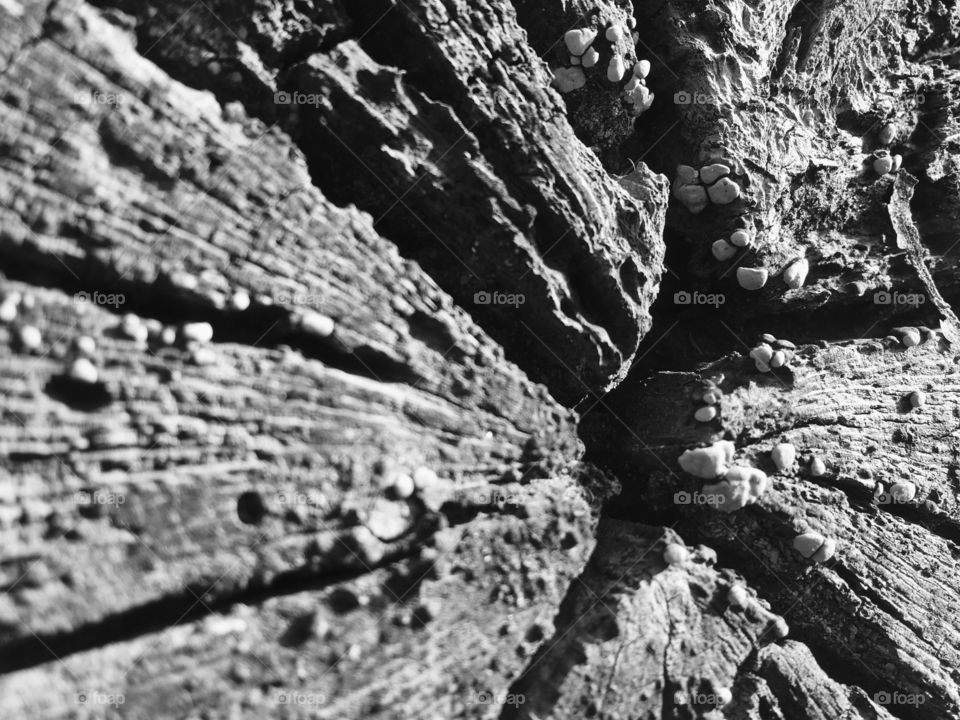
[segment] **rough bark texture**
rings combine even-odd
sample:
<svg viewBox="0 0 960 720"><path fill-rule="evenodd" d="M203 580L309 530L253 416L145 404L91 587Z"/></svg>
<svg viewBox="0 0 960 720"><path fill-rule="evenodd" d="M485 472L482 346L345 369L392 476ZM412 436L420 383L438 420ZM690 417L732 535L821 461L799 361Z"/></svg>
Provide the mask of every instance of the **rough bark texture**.
<svg viewBox="0 0 960 720"><path fill-rule="evenodd" d="M957 323L959 11L952 1L759 2L486 0L252 0L232 1L0 0L0 716L48 718L562 718L907 719L960 717L960 549L960 397ZM755 503L729 514L698 502L706 482L679 467L682 452L723 439L734 443L734 464L765 470L771 485ZM741 194L695 213L670 190L680 174L720 162ZM764 373L748 355L766 332L800 345L786 366ZM632 66L646 58L654 105L637 116L629 100ZM812 531L836 542L836 553L820 564L803 558L793 540ZM570 58L566 31L597 30L595 66ZM754 242L721 262L710 248L742 228ZM771 279L757 292L738 284L737 267L766 268ZM697 421L705 379L717 390L716 418ZM898 172L875 172L877 149L904 156ZM782 271L803 257L811 267L804 283L788 285ZM788 441L799 461L780 471L770 452ZM573 66L584 69L584 86L563 94L560 79ZM919 327L920 344L902 343L907 325ZM607 76L616 56L627 69L620 81Z"/></svg>

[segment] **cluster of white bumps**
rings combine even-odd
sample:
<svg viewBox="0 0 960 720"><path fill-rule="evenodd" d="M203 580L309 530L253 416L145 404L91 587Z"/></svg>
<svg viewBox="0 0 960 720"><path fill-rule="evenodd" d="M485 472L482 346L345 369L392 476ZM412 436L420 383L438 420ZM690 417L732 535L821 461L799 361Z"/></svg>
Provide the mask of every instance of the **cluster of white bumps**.
<svg viewBox="0 0 960 720"><path fill-rule="evenodd" d="M825 538L821 533L813 531L809 531L796 536L793 541L793 548L806 559L816 563L825 562L833 557L837 548L837 544L835 540L831 538Z"/></svg>
<svg viewBox="0 0 960 720"><path fill-rule="evenodd" d="M747 248L752 245L752 238L749 232L744 229L738 229L732 233L728 239L717 239L712 245L711 250L714 257L719 261L723 262L732 259L737 253L739 249Z"/></svg>
<svg viewBox="0 0 960 720"><path fill-rule="evenodd" d="M704 379L701 383L693 392L693 400L698 403L702 403L694 413L694 417L697 422L705 423L713 421L718 415L718 408L723 394L716 381L712 379Z"/></svg>
<svg viewBox="0 0 960 720"><path fill-rule="evenodd" d="M795 537L792 544L794 548L802 557L815 563L820 563L828 561L835 555L837 548L837 541L814 531L808 531ZM796 449L791 443L778 443L771 451L771 459L779 472L791 472L794 468L797 455ZM811 474L815 476L822 475L826 470L819 458L814 457L810 466ZM704 492L709 492L705 487Z"/></svg>
<svg viewBox="0 0 960 720"><path fill-rule="evenodd" d="M731 176L732 171L730 161L708 163L698 170L688 165L678 165L675 179L672 186L672 194L692 214L699 214L711 204L728 206L741 196L741 187ZM712 242L711 251L715 259L721 262L733 261L741 248L749 248L753 243L753 238L747 229L737 229L728 238L722 238ZM770 274L767 269L754 267L738 267L736 273L737 281L742 288L752 291L759 290L767 284ZM791 289L798 289L804 285L810 270L810 262L805 258L799 258L787 264L782 273L785 284Z"/></svg>
<svg viewBox="0 0 960 720"><path fill-rule="evenodd" d="M706 495L711 496L722 497L724 501L716 503L715 507L719 510L726 512L733 512L757 501L769 487L768 476L761 470L754 468L739 466L734 466L728 470L724 476L716 482L704 485L702 492Z"/></svg>
<svg viewBox="0 0 960 720"><path fill-rule="evenodd" d="M791 341L776 338L769 334L765 334L760 337L760 342L749 352L749 357L754 360L756 369L762 373L788 366L795 356L796 346Z"/></svg>
<svg viewBox="0 0 960 720"><path fill-rule="evenodd" d="M628 49L625 43L629 37L635 44L640 37L633 31L637 23L633 17L628 17L625 23L613 23L605 28L604 37L611 45L611 56L606 67L606 79L612 83L620 83L627 79L623 92L624 101L630 106L631 114L637 116L651 107L654 97L645 84L652 66L648 60L639 60L629 69L627 62ZM564 36L564 42L570 55L570 67L554 68L554 84L561 93L569 93L584 87L587 78L584 70L594 68L600 61L600 52L594 44L600 32L594 28L581 28L568 31Z"/></svg>
<svg viewBox="0 0 960 720"><path fill-rule="evenodd" d="M715 481L704 486L702 493L717 497L717 502L710 504L715 508L724 512L733 512L755 502L767 490L769 483L766 473L756 468L738 466L728 467L733 461L735 447L731 441L716 441L709 447L686 450L677 461L683 470L701 479Z"/></svg>
<svg viewBox="0 0 960 720"><path fill-rule="evenodd" d="M740 186L730 177L731 169L726 164L714 163L702 167L699 171L689 165L678 165L676 178L673 185L673 194L692 214L699 214L711 203L719 205L728 205L740 197L741 191Z"/></svg>
<svg viewBox="0 0 960 720"><path fill-rule="evenodd" d="M729 467L735 455L735 447L731 441L715 441L711 446L686 450L677 461L684 471L701 479L714 481L703 486L703 494L717 498L709 504L716 509L725 512L733 512L754 503L768 489L770 482L766 473L756 468L740 466ZM820 533L811 531L795 536L792 547L805 558L813 562L825 562L833 557L837 548L836 540L825 537ZM770 458L778 472L794 472L797 460L796 446L788 442L780 442L771 449ZM916 487L906 487L900 484L890 491L900 501L911 501L916 493ZM741 607L746 604L746 595L742 588L731 588L730 604ZM810 475L821 476L827 471L822 460L814 456L810 463ZM672 558L666 558L671 565L680 562L678 551L672 551Z"/></svg>
<svg viewBox="0 0 960 720"><path fill-rule="evenodd" d="M903 157L898 154L891 155L889 151L885 149L881 149L876 151L873 155L872 167L877 174L882 176L899 170L902 164ZM898 133L897 127L893 123L888 123L883 126L878 134L879 143L885 146L889 146L895 139Z"/></svg>
<svg viewBox="0 0 960 720"><path fill-rule="evenodd" d="M904 346L908 348L914 347L920 344L922 340L921 332L917 327L901 326L893 329L891 337L894 341L898 341Z"/></svg>

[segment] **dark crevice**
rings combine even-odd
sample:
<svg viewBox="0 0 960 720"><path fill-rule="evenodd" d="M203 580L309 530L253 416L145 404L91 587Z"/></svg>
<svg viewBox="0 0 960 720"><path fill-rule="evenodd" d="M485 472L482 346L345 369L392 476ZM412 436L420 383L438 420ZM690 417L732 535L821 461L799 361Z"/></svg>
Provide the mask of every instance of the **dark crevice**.
<svg viewBox="0 0 960 720"><path fill-rule="evenodd" d="M372 349L351 350L333 336L326 338L315 337L302 332L296 326L289 311L279 306L254 305L243 311L215 308L206 298L189 296L164 277L151 284L134 281L121 276L116 269L88 254L81 264L38 252L25 252L22 247L0 241L0 263L6 278L37 286L54 287L70 295L124 296L123 304L102 305L101 308L119 315L131 313L167 324L207 321L213 327L215 343L229 343L269 349L287 346L300 351L305 357L317 360L331 368L362 377L388 382L416 383L420 378L411 368Z"/></svg>
<svg viewBox="0 0 960 720"><path fill-rule="evenodd" d="M908 620L896 605L865 584L856 574L840 564L835 564L832 569L859 597L866 598L882 611L903 624L909 626Z"/></svg>
<svg viewBox="0 0 960 720"><path fill-rule="evenodd" d="M525 178L536 169L529 166L523 148L515 147L476 106L476 102L430 40L431 30L415 17L412 10L382 1L365 4L351 4L348 9L365 53L382 65L401 68L408 91L440 105L445 111L427 119L431 125L442 128L452 123L445 113L451 112L458 126L450 128L452 138L462 135L461 125L469 130L469 142L483 157L524 212L509 220L533 237L545 264L563 275L572 299L571 315L581 315L587 322L603 328L618 347L631 346L639 333L632 319L610 314L608 308L620 305L620 287L602 280L603 272L595 272L597 260L576 236L576 231ZM343 157L347 149L336 149L337 162L329 162L330 147L340 143L334 138L313 141L301 135L298 140L309 160L317 183L325 192L334 193L339 184L330 177L331 168L346 162L351 169L338 171L340 176L365 177L371 170L358 166L358 159ZM364 207L378 218L378 227L386 230L385 235L399 241L399 248L410 257L423 261L422 222L398 203L390 203L393 207L381 214L376 207ZM503 332L502 323L492 323L482 310L465 304L487 331L496 336L510 358L529 371L534 380L543 381L526 360L529 354L515 336ZM362 194L351 192L350 200L362 203ZM449 282L444 284L449 292L456 294ZM505 215L514 212L509 208L503 208ZM551 365L554 361L548 356L543 359Z"/></svg>
<svg viewBox="0 0 960 720"><path fill-rule="evenodd" d="M490 224L486 205L463 200L455 204L464 215L454 227L433 221L442 217L449 224L449 207L438 194L435 207L421 208L429 200L405 198L415 187L394 191L379 148L390 140L365 136L364 143L342 142L343 133L329 126L319 108L279 103L263 78L248 77L250 70L229 58L218 58L216 74L196 58L218 44L232 49L236 40L222 34L217 22L209 38L203 32L212 24L207 16L184 20L190 32L162 35L168 26L147 12L150 2L138 0L136 30L139 50L174 78L192 87L211 90L222 104L238 99L252 116L284 127L305 157L314 185L340 207L354 204L375 217L375 229L406 257L416 260L503 348L507 358L524 369L532 380L544 383L568 405L583 397L579 384L570 381L569 370L515 318L519 315L512 305L477 302L476 293L490 291L541 299L543 280L532 273L516 273L522 249L499 265L459 238L462 232ZM547 262L560 267L569 283L571 312L581 320L602 327L619 347L633 347L639 331L629 313L605 314L600 308L620 306L622 297L616 283L597 282L583 270L595 262L586 248L570 242L570 250L564 248L566 224L551 216L546 201L517 178L528 174L521 151L502 139L487 120L468 109L472 101L453 71L442 71L436 47L422 36L429 32L401 6L379 1L371 3L342 3L333 8L336 28L314 44L308 39L286 42L279 57L268 52L271 39L228 7L222 17L228 25L239 25L276 79L277 92L318 92L337 106L337 117L349 115L348 104L359 101L353 92L337 92L329 82L318 86L309 67L311 57L320 62L338 63L334 48L353 38L375 59L391 66L376 72L359 71L368 91L375 94L378 87L392 98L401 75L404 90L418 103L415 114L430 132L457 139L449 149L439 141L435 161L456 182L458 177L473 172L462 157L479 154L477 137L500 182L506 182L518 203L506 202L501 213L523 234L535 222L546 223L544 231L558 246L547 255ZM574 344L575 330L568 330L548 303L542 308L524 307L525 317L544 316ZM582 376L591 385L606 380L607 366L618 361L617 351L606 341L601 370ZM489 242L511 249L515 244L515 229L496 226L486 232L503 235ZM490 271L480 279L469 266L481 264ZM121 7L115 2L100 0L99 7ZM207 13L202 3L189 12ZM210 8L219 15L219 2ZM476 182L487 182L481 172ZM420 328L431 334L438 328ZM375 157L365 155L372 147Z"/></svg>
<svg viewBox="0 0 960 720"><path fill-rule="evenodd" d="M306 591L316 591L351 581L415 556L415 551L405 550L388 554L381 561L363 568L351 568L318 573L306 567L277 574L268 584L250 584L240 590L209 598L209 586L202 583L188 586L184 592L168 595L65 632L37 633L0 643L0 676L53 662L74 654L160 632L175 625L193 622L212 614L229 612L235 604L256 605L271 599Z"/></svg>
<svg viewBox="0 0 960 720"><path fill-rule="evenodd" d="M960 552L960 522L946 514L930 510L923 504L911 502L900 503L891 501L880 506L875 502L873 492L857 480L826 476L818 478L806 476L802 479L824 488L843 492L852 510L873 514L880 512L886 512L914 525L921 527L942 539L957 546L957 551ZM823 422L824 426L834 427L842 424ZM771 434L771 437L781 435L782 431ZM791 430L797 430L802 426L791 426Z"/></svg>
<svg viewBox="0 0 960 720"><path fill-rule="evenodd" d="M713 362L733 352L745 355L762 334L771 332L800 346L842 342L852 339L883 339L897 326L935 326L932 306L876 305L871 292L861 298L852 298L843 306L838 301L829 305L791 309L783 306L767 306L769 313L748 315L708 305L696 307L675 303L675 294L689 288L668 274L662 282L660 293L652 308L653 326L641 342L630 375L641 377L662 371L678 372L695 370L704 364ZM710 288L699 292L717 292ZM604 411L601 405L596 407L597 412Z"/></svg>
<svg viewBox="0 0 960 720"><path fill-rule="evenodd" d="M73 409L82 412L94 412L102 409L112 403L113 398L105 383L100 382L92 383L83 382L72 378L67 375L58 375L51 378L44 387L44 392L53 399L64 404ZM16 460L15 454L10 454L11 460Z"/></svg>
<svg viewBox="0 0 960 720"><path fill-rule="evenodd" d="M847 642L830 636L836 633L826 620L836 599L818 592L816 607L806 608L813 588L822 586L816 572L838 572L839 562L830 562L824 569L814 571L810 566L793 563L772 570L745 547L741 541L733 539L729 544L701 535L696 524L688 523L677 529L688 542L705 542L718 553L717 566L730 568L741 574L757 592L758 597L767 601L772 612L782 615L790 626L790 636L808 648L819 666L829 677L838 683L863 690L870 694L890 690L869 667L869 662L852 655ZM863 627L862 632L875 634L877 652L897 653L897 645L878 624L871 622L868 617L858 617ZM922 716L898 713L892 708L887 708L896 717L906 720L921 720ZM758 528L759 532L770 534L770 529ZM931 711L930 705L921 705L922 710ZM885 647L880 638L886 638L888 643ZM768 518L763 524L773 527Z"/></svg>
<svg viewBox="0 0 960 720"><path fill-rule="evenodd" d="M796 3L786 23L785 37L771 77L774 82L781 79L792 71L797 72L802 72L812 44L816 36L816 30L823 21L824 12L826 8L827 0L801 0ZM788 66L790 62L795 63L793 67Z"/></svg>
<svg viewBox="0 0 960 720"><path fill-rule="evenodd" d="M868 591L851 570L835 559L822 566L810 566L788 556L773 568L761 561L748 547L753 536L788 539L795 531L780 520L753 507L740 512L747 513L750 519L740 529L749 531L722 541L703 532L703 525L691 517L675 528L689 543L703 542L718 552L718 566L728 567L742 574L761 597L769 602L771 611L783 615L791 628L790 636L806 645L819 665L828 676L841 684L861 688L870 694L892 690L870 666L870 661L859 657L849 638L859 635L877 637L873 646L879 657L886 653L892 657L900 652L898 644L880 624L861 614L852 615L837 606L846 606L846 600L832 591L826 592L818 573L832 572L846 582L849 577L856 580L847 584L851 592L871 602L878 600L877 608L897 621L905 621L898 609L873 591ZM950 700L927 697L927 704L919 706L923 712L947 712ZM903 720L918 720L930 716L913 714L916 709L887 707L891 714ZM845 641L832 623L837 620L833 613L843 613ZM851 621L860 627L856 632L849 629ZM932 708L931 702L944 703Z"/></svg>
<svg viewBox="0 0 960 720"><path fill-rule="evenodd" d="M542 642L523 670L510 685L508 693L526 698L523 705L505 705L499 716L499 720L530 720L534 718L549 717L560 697L564 679L578 666L587 661L585 645L606 642L619 636L618 621L612 610L602 600L591 594L587 611L581 613L580 604L585 597L583 591L585 569L583 574L571 581L555 615L553 624L555 629L553 636Z"/></svg>
<svg viewBox="0 0 960 720"><path fill-rule="evenodd" d="M273 25L277 17L252 17L246 5L225 0L209 0L205 3L174 2L159 4L146 0L89 0L109 19L125 28L131 15L135 18L133 28L138 48L145 58L155 63L171 76L194 88L213 92L221 103L240 102L251 116L272 124L279 117L274 88L261 75L237 59L242 57L240 42L249 45L263 61L266 69L281 74L288 68L318 52L325 52L349 37L352 31L341 0L332 0L322 3L295 3L295 8L278 6L279 25ZM223 48L228 48L227 57L223 56Z"/></svg>

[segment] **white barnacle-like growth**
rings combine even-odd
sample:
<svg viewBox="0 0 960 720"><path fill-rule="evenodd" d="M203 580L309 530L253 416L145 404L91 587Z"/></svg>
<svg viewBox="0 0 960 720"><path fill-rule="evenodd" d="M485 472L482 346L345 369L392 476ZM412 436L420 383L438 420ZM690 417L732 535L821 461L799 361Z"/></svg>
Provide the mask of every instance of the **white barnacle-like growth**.
<svg viewBox="0 0 960 720"><path fill-rule="evenodd" d="M236 311L242 312L250 307L251 301L249 294L243 290L237 290L231 295L230 302L231 307Z"/></svg>
<svg viewBox="0 0 960 720"><path fill-rule="evenodd" d="M915 498L917 493L917 487L913 482L906 481L893 484L890 489L890 494L895 502L902 503L912 502Z"/></svg>
<svg viewBox="0 0 960 720"><path fill-rule="evenodd" d="M639 77L634 76L624 89L624 98L630 107L630 114L634 116L638 116L647 110L652 106L655 96L647 87Z"/></svg>
<svg viewBox="0 0 960 720"><path fill-rule="evenodd" d="M39 329L32 325L25 325L19 329L18 335L21 346L26 350L32 351L39 349L42 343L42 335Z"/></svg>
<svg viewBox="0 0 960 720"><path fill-rule="evenodd" d="M618 55L614 55L610 60L608 64L607 75L607 79L611 82L620 82L623 78L626 72L626 67L622 56Z"/></svg>
<svg viewBox="0 0 960 720"><path fill-rule="evenodd" d="M571 55L582 56L597 37L597 30L590 28L585 28L567 31L564 36L564 41Z"/></svg>
<svg viewBox="0 0 960 720"><path fill-rule="evenodd" d="M609 42L614 43L619 42L625 35L625 29L619 25L610 25L605 32L605 37Z"/></svg>
<svg viewBox="0 0 960 720"><path fill-rule="evenodd" d="M718 500L715 505L716 509L726 512L733 512L757 501L769 487L769 481L767 475L759 469L739 466L735 466L730 469L721 480L715 483L705 485L701 491L706 495L716 496Z"/></svg>
<svg viewBox="0 0 960 720"><path fill-rule="evenodd" d="M16 319L18 314L19 297L15 296L14 297L8 296L0 303L0 322L9 323Z"/></svg>
<svg viewBox="0 0 960 720"><path fill-rule="evenodd" d="M314 311L308 311L296 317L296 323L298 328L301 332L323 338L328 337L334 333L335 329L335 323L333 319L321 313Z"/></svg>
<svg viewBox="0 0 960 720"><path fill-rule="evenodd" d="M702 181L708 185L712 184L722 177L729 175L730 169L725 165L719 163L715 163L700 168L699 174Z"/></svg>
<svg viewBox="0 0 960 720"><path fill-rule="evenodd" d="M741 267L737 269L737 280L741 287L747 290L753 291L761 289L766 285L768 278L768 271L763 268L753 268Z"/></svg>
<svg viewBox="0 0 960 720"><path fill-rule="evenodd" d="M760 343L750 351L749 356L756 361L769 364L773 356L774 352L773 348L768 343Z"/></svg>
<svg viewBox="0 0 960 720"><path fill-rule="evenodd" d="M696 214L700 213L708 206L709 202L706 190L700 183L699 174L695 168L685 165L678 165L676 177L672 187L673 194L691 213Z"/></svg>
<svg viewBox="0 0 960 720"><path fill-rule="evenodd" d="M580 67L571 67L567 68L561 67L553 69L554 78L553 83L554 87L561 93L565 94L581 88L586 84L586 77L583 71Z"/></svg>
<svg viewBox="0 0 960 720"><path fill-rule="evenodd" d="M120 330L123 335L139 343L145 343L149 336L149 330L140 317L132 313L128 313L123 316L120 323Z"/></svg>
<svg viewBox="0 0 960 720"><path fill-rule="evenodd" d="M689 557L689 552L685 546L677 543L669 543L666 547L664 553L664 561L670 565L680 565L687 561Z"/></svg>
<svg viewBox="0 0 960 720"><path fill-rule="evenodd" d="M889 173L893 170L894 160L886 151L876 151L872 165L874 171L879 175L885 175Z"/></svg>
<svg viewBox="0 0 960 720"><path fill-rule="evenodd" d="M180 335L185 341L203 344L210 342L213 337L213 329L209 322L196 322L194 323L187 323L181 326L180 331Z"/></svg>
<svg viewBox="0 0 960 720"><path fill-rule="evenodd" d="M832 558L836 551L837 545L836 541L831 538L825 538L821 533L813 531L809 531L796 536L793 541L793 548L806 559L816 562L824 562Z"/></svg>
<svg viewBox="0 0 960 720"><path fill-rule="evenodd" d="M71 378L79 382L87 384L95 384L98 380L98 373L97 369L89 359L81 357L74 360L69 369L68 373Z"/></svg>
<svg viewBox="0 0 960 720"><path fill-rule="evenodd" d="M690 185L679 188L675 195L692 214L698 214L704 210L709 203L706 191L702 186L696 185Z"/></svg>
<svg viewBox="0 0 960 720"><path fill-rule="evenodd" d="M790 443L780 443L775 446L771 452L771 458L778 470L781 471L787 470L792 468L796 460L796 448Z"/></svg>
<svg viewBox="0 0 960 720"><path fill-rule="evenodd" d="M749 356L754 360L756 368L761 372L765 373L770 371L773 358L775 353L772 347L768 344L764 342L759 344L750 351Z"/></svg>
<svg viewBox="0 0 960 720"><path fill-rule="evenodd" d="M739 584L733 584L730 588L727 594L727 599L729 606L733 609L742 609L747 607L749 600L748 594L744 586Z"/></svg>
<svg viewBox="0 0 960 720"><path fill-rule="evenodd" d="M703 393L701 400L708 405L715 405L720 402L721 396L721 392L718 388L716 389L711 389Z"/></svg>
<svg viewBox="0 0 960 720"><path fill-rule="evenodd" d="M79 354L90 357L96 355L96 341L90 336L85 335L77 338L75 342L75 346Z"/></svg>
<svg viewBox="0 0 960 720"><path fill-rule="evenodd" d="M899 327L894 329L894 333L900 340L903 345L907 347L914 347L920 344L921 340L921 333L916 327Z"/></svg>
<svg viewBox="0 0 960 720"><path fill-rule="evenodd" d="M782 616L776 616L770 626L769 631L774 638L782 639L787 637L790 629L788 624Z"/></svg>
<svg viewBox="0 0 960 720"><path fill-rule="evenodd" d="M737 254L737 248L733 246L726 240L721 238L715 241L714 242L711 247L711 251L714 257L720 261L726 261L731 259Z"/></svg>
<svg viewBox="0 0 960 720"><path fill-rule="evenodd" d="M414 479L408 474L400 474L391 479L389 487L395 498L402 499L406 499L412 496L416 490L416 485Z"/></svg>
<svg viewBox="0 0 960 720"><path fill-rule="evenodd" d="M701 422L709 422L713 420L717 417L717 410L715 406L711 405L706 405L697 409L694 415L696 421Z"/></svg>
<svg viewBox="0 0 960 720"><path fill-rule="evenodd" d="M726 177L722 177L707 188L709 199L715 204L724 205L731 203L739 197L741 193L740 186L730 178Z"/></svg>
<svg viewBox="0 0 960 720"><path fill-rule="evenodd" d="M727 471L728 464L732 462L735 451L733 443L729 441L718 441L709 447L690 449L681 454L678 460L679 465L684 471L701 479L712 480Z"/></svg>
<svg viewBox="0 0 960 720"><path fill-rule="evenodd" d="M594 48L590 46L581 58L581 63L584 68L593 68L599 60L599 52Z"/></svg>
<svg viewBox="0 0 960 720"><path fill-rule="evenodd" d="M797 289L803 286L809 272L810 267L809 262L806 258L802 258L790 264L783 272L783 278L788 287L792 289Z"/></svg>
<svg viewBox="0 0 960 720"><path fill-rule="evenodd" d="M826 474L827 470L825 463L820 457L814 456L811 461L809 468L811 476L816 477L820 477Z"/></svg>

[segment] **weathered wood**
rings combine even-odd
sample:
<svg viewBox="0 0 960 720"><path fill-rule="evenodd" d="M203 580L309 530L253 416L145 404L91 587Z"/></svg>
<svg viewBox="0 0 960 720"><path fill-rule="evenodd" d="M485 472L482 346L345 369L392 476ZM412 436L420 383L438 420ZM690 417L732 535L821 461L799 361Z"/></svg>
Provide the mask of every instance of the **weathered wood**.
<svg viewBox="0 0 960 720"><path fill-rule="evenodd" d="M956 265L958 176L955 102L960 16L945 3L743 3L504 0L114 2L0 0L0 715L15 717L567 718L906 719L960 717L957 466ZM730 514L698 503L706 483L679 468L682 451L725 438L735 445L735 463L766 470L771 484L757 502ZM741 196L695 215L668 191L679 164L727 163ZM652 107L635 119L605 69L614 51L651 61ZM563 33L596 28L599 58L580 89L558 95L558 68L572 66ZM762 374L745 354L764 331L802 344L787 368ZM698 423L692 391L712 375L722 391L716 419ZM718 262L710 245L743 225L755 230L753 247ZM811 530L838 544L824 563L804 559L793 541ZM772 277L759 292L738 285L736 266L766 267ZM882 146L904 156L900 174L877 174L871 154ZM776 471L770 451L787 440L800 452L797 466ZM885 336L909 323L930 326L917 348ZM812 265L804 285L787 287L782 270L802 256ZM514 308L475 301L485 291L524 296ZM633 14L639 41L603 37ZM715 307L683 302L682 291L722 294ZM879 302L876 292L917 294L918 303Z"/></svg>
<svg viewBox="0 0 960 720"><path fill-rule="evenodd" d="M915 271L904 258L885 210L894 182L894 174L878 175L872 166L875 150L903 156L903 167L922 180L915 204L926 209L915 222L930 237L935 279L950 299L958 293L953 258L945 257L956 238L955 225L948 241L934 242L939 218L955 216L956 191L943 163L956 149L957 121L947 99L956 93L957 73L942 67L932 47L951 47L956 38L957 15L941 3L890 3L880 8L868 2L830 3L732 2L705 12L699 2L660 0L645 7L638 28L642 43L654 60L650 83L660 101L642 118L636 146L648 164L675 180L680 163L697 168L715 162L727 163L742 195L730 205L711 205L694 215L676 200L668 222L668 241L678 248L666 262L678 277L677 290L724 293L726 301L717 314L729 323L760 315L765 320L790 311L817 312L820 327L834 325L842 306L847 317L911 312L907 303L876 306L876 292L922 293ZM712 243L743 226L754 236L753 246L722 262L711 254ZM760 292L743 291L735 278L738 267L766 268L770 279ZM804 286L792 289L783 280L784 269L803 257L811 264ZM894 138L885 145L878 136L886 123L893 126ZM849 324L844 331L854 338L867 328L854 331Z"/></svg>
<svg viewBox="0 0 960 720"><path fill-rule="evenodd" d="M555 395L571 405L591 391L608 389L623 377L646 329L661 270L667 189L664 179L641 167L630 193L604 171L594 154L575 139L549 71L526 44L511 7L500 2L471 4L470 14L431 0L417 3L373 3L342 6L359 41L320 42L321 52L311 53L308 40L285 37L280 47L298 46L302 62L276 51L262 57L256 97L246 96L247 109L267 121L279 118L308 158L314 182L336 203L355 203L376 217L376 228L418 262L508 350L512 360L547 384ZM160 13L143 4L137 18L142 47L172 72L193 78L191 65L183 66L184 44L220 46L220 54L249 64L250 46L233 35L241 29L254 48L271 38L276 29L228 10L237 30L227 33L216 18L217 2L208 13L195 13L198 26L185 37L170 38L167 29L189 2L164 5ZM224 101L237 96L227 77L203 77ZM312 25L337 14L329 9L321 20L298 16L292 34L317 35ZM186 57L199 55L195 46Z"/></svg>
<svg viewBox="0 0 960 720"><path fill-rule="evenodd" d="M702 542L717 550L721 562L738 568L791 626L793 636L801 639L836 679L857 684L869 692L923 696L920 704L888 709L899 717L955 716L960 710L956 648L960 628L952 610L959 580L953 560L959 535L956 501L956 419L959 415L956 358L940 349L935 336L920 346L906 349L896 340L862 340L844 344L801 348L788 369L772 374L760 374L745 352L711 364L698 373L661 373L642 383L625 383L609 401L610 416L594 415L581 424L585 441L622 476L635 479L624 491L639 506L632 510L621 503L619 513L676 519L675 529L689 542ZM728 515L695 502L704 484L681 470L676 460L685 449L709 444L723 437L736 443L735 464L757 467L769 474L773 484L757 504ZM836 540L839 549L831 562L812 566L790 545L796 535L811 530ZM718 420L696 423L692 414L701 404L690 398L701 377L722 377ZM769 456L778 442L790 442L798 451L798 467L778 473ZM916 485L916 497L900 503L891 494L892 485L905 482ZM823 459L828 472L818 478L808 467L813 456ZM907 398L915 389L926 393L926 405L914 409ZM671 408L665 415L650 416L650 407Z"/></svg>
<svg viewBox="0 0 960 720"><path fill-rule="evenodd" d="M177 716L189 684L212 714L234 706L226 656L204 680L174 672L162 688L151 685L157 668L199 668L198 646L228 652L220 631L195 619L245 602L263 643L251 655L283 654L274 671L254 665L252 684L273 683L293 655L269 599L292 592L316 607L326 595L347 592L356 579L407 624L395 652L443 655L472 610L493 598L492 617L521 607L527 615L548 617L589 553L596 512L613 484L592 477L575 466L579 451L572 415L504 358L503 351L412 262L402 259L357 210L336 208L311 184L303 158L282 134L246 117L243 109L181 85L137 54L129 35L82 2L63 2L50 9L43 36L20 44L0 79L5 152L0 163L0 211L5 303L17 312L2 325L3 418L2 669L9 674L3 682L4 712L53 717L102 707L77 705L77 693L125 694L129 717ZM513 666L505 661L528 629L520 622L477 650L475 663L456 671L475 684L481 667L502 663L475 691L509 685ZM332 676L326 695L363 693L363 707L380 701L365 679L380 671L385 658L371 651ZM422 577L432 572L444 592L476 598L419 632ZM97 383L85 384L66 377L88 337L94 340ZM475 561L494 546L507 563L513 546L525 547L523 565L482 573ZM389 494L396 476L430 470L408 501ZM447 674L420 688L412 706L446 697ZM31 682L55 667L66 674L50 693L33 693ZM189 341L183 326L209 322L213 341ZM331 630L343 653L359 641L350 625ZM140 653L149 672L124 679ZM21 339L25 327L40 331L37 348ZM269 694L261 714L276 712L280 699ZM189 621L203 639L176 627ZM540 492L523 484L538 477Z"/></svg>
<svg viewBox="0 0 960 720"><path fill-rule="evenodd" d="M207 614L206 609L149 628L150 632L74 655L0 678L5 713L23 717L62 717L88 710L96 717L121 695L118 712L128 718L215 716L332 718L351 717L496 717L509 686L551 624L554 610L593 545L592 511L581 491L564 479L459 492L462 502L471 497L480 515L437 531L408 563L365 570L329 589L245 596L230 607L210 604L217 611L198 621L192 616ZM500 509L487 498L501 493Z"/></svg>
<svg viewBox="0 0 960 720"><path fill-rule="evenodd" d="M752 596L744 580L728 569L715 568L716 554L704 545L689 550L688 559L672 565L663 560L666 545L684 542L672 530L616 521L603 521L598 529L598 542L590 563L562 605L555 636L546 645L546 651L537 654L514 685L514 694L523 694L527 702L505 712L504 717L574 717L647 718L695 716L717 717L721 706L726 717L792 717L829 718L890 717L881 706L849 696L851 692L827 678L802 646L781 646L784 621L770 612L766 601ZM743 599L731 600L732 592L743 592Z"/></svg>

